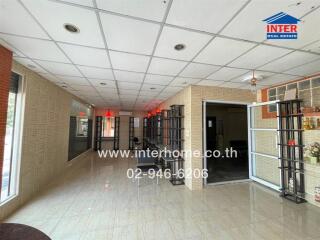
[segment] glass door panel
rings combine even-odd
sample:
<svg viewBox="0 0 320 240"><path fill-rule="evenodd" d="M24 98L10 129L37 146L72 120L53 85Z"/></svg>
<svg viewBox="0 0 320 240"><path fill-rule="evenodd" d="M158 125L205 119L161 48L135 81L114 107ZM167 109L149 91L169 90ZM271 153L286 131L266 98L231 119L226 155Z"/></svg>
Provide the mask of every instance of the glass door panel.
<svg viewBox="0 0 320 240"><path fill-rule="evenodd" d="M280 165L279 157L278 134L278 122L276 114L267 114L271 108L277 111L276 100L271 102L267 102L248 106L249 126L249 136L250 142L249 147L250 155L250 178L256 181L274 189L279 190L281 181L280 176L279 163Z"/></svg>

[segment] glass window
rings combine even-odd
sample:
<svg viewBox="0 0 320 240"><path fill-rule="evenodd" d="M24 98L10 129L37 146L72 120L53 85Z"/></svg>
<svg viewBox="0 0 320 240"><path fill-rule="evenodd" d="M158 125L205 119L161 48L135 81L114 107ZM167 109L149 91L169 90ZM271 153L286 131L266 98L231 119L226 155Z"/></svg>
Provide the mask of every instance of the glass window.
<svg viewBox="0 0 320 240"><path fill-rule="evenodd" d="M316 107L320 106L320 78L317 78L312 80L312 98L313 104L311 105L316 106L318 106Z"/></svg>
<svg viewBox="0 0 320 240"><path fill-rule="evenodd" d="M274 96L276 96L276 88L272 89L269 89L268 94L269 92L269 97Z"/></svg>
<svg viewBox="0 0 320 240"><path fill-rule="evenodd" d="M313 79L312 82L312 86L313 88L318 87L320 87L320 78L315 78L317 79Z"/></svg>
<svg viewBox="0 0 320 240"><path fill-rule="evenodd" d="M310 88L310 80L306 80L306 81L299 82L299 90L309 90Z"/></svg>
<svg viewBox="0 0 320 240"><path fill-rule="evenodd" d="M287 90L288 90L292 89L297 88L297 83L293 83L288 85L287 86Z"/></svg>
<svg viewBox="0 0 320 240"><path fill-rule="evenodd" d="M269 97L269 101L273 101L277 99L277 89L275 88L271 89L269 89L268 94L269 94L268 99ZM269 106L269 112L276 112L276 105L274 104L270 105Z"/></svg>
<svg viewBox="0 0 320 240"><path fill-rule="evenodd" d="M282 100L280 101L284 100L285 90L286 92L286 86L280 86L282 87L278 87L277 90L277 100Z"/></svg>
<svg viewBox="0 0 320 240"><path fill-rule="evenodd" d="M76 136L79 137L87 137L88 135L88 118L86 117L77 117L77 127Z"/></svg>
<svg viewBox="0 0 320 240"><path fill-rule="evenodd" d="M298 83L299 89L298 93L298 97L303 100L302 106L303 105L305 107L311 107L311 93L310 84L310 80L305 80L307 81L302 81Z"/></svg>
<svg viewBox="0 0 320 240"><path fill-rule="evenodd" d="M22 97L20 92L21 78L18 74L12 73L10 82L10 86L8 100L7 116L5 141L4 150L4 158L2 174L2 182L0 196L1 203L17 193L17 189L16 185L17 181L18 158L19 140L19 134L20 130L19 128L20 124L19 122L20 118L21 102Z"/></svg>
<svg viewBox="0 0 320 240"><path fill-rule="evenodd" d="M102 122L102 137L114 137L115 118L113 117L103 117Z"/></svg>

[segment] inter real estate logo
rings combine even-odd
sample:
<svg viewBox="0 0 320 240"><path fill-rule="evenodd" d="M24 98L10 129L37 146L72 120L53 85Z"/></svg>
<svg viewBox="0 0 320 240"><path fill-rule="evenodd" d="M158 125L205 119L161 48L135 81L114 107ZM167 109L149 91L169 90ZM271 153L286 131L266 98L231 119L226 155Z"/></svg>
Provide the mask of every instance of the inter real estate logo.
<svg viewBox="0 0 320 240"><path fill-rule="evenodd" d="M274 15L270 17L263 20L263 21L267 23L266 32L267 30L267 39L297 39L298 37L297 28L298 30L298 22L300 22L300 20L283 12Z"/></svg>

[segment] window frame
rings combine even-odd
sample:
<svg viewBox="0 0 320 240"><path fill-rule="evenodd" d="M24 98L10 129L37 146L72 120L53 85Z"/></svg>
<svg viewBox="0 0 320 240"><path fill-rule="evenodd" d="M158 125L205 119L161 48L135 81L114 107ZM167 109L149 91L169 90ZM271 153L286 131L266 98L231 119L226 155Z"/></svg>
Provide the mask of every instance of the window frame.
<svg viewBox="0 0 320 240"><path fill-rule="evenodd" d="M22 146L22 142L24 126L25 102L25 89L26 85L25 80L25 74L19 71L11 70L11 74L12 72L20 76L19 82L18 91L16 102L15 110L16 108L15 117L13 140L12 154L11 159L12 157L12 166L10 176L10 192L12 192L8 197L3 200L0 199L0 206L2 206L9 202L15 198L20 195L20 178L21 166ZM2 177L2 172L0 176ZM14 175L11 174L14 173Z"/></svg>

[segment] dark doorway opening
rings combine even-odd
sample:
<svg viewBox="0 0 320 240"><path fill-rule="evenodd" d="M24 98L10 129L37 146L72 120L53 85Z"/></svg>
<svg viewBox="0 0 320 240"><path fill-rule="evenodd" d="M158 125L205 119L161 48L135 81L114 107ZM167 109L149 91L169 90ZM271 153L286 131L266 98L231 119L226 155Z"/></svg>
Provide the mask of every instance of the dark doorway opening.
<svg viewBox="0 0 320 240"><path fill-rule="evenodd" d="M245 105L214 103L206 103L206 150L209 150L215 154L206 158L208 173L207 183L213 183L249 179L248 160L248 134L247 111L247 106Z"/></svg>

